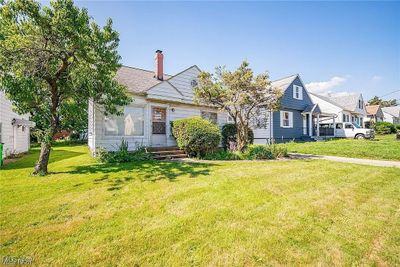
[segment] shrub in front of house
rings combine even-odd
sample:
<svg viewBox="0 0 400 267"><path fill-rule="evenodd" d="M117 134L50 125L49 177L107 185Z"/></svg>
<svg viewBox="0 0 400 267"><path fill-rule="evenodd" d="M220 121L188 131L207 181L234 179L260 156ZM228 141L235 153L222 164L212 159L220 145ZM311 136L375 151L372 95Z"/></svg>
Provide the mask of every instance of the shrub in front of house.
<svg viewBox="0 0 400 267"><path fill-rule="evenodd" d="M231 124L225 124L222 128L221 135L222 133L222 145L224 149L229 149L229 143L232 142L236 142L237 126L234 124L229 123ZM254 134L252 130L250 129L248 133L248 143L251 144L253 143L254 139Z"/></svg>
<svg viewBox="0 0 400 267"><path fill-rule="evenodd" d="M375 129L376 134L387 134L396 133L396 128L394 124L389 122L376 122L374 126L374 131Z"/></svg>
<svg viewBox="0 0 400 267"><path fill-rule="evenodd" d="M242 160L244 159L244 155L241 152L237 151L233 151L221 149L217 150L206 153L202 156L201 155L201 159L206 160Z"/></svg>
<svg viewBox="0 0 400 267"><path fill-rule="evenodd" d="M118 163L127 162L142 161L154 159L153 158L151 154L146 152L145 148L139 146L136 150L132 151L128 151L128 145L127 141L123 140L119 146L117 151L108 151L103 148L99 148L96 152L96 157L100 162L107 163Z"/></svg>
<svg viewBox="0 0 400 267"><path fill-rule="evenodd" d="M174 138L175 137L178 147L182 149L191 156L200 156L207 152L217 149L221 139L221 134L218 126L206 120L199 117L192 117L183 119L175 120L172 129Z"/></svg>
<svg viewBox="0 0 400 267"><path fill-rule="evenodd" d="M204 154L200 159L211 160L256 160L271 159L275 159L285 157L288 155L286 146L282 145L249 145L244 152L224 150L222 149Z"/></svg>

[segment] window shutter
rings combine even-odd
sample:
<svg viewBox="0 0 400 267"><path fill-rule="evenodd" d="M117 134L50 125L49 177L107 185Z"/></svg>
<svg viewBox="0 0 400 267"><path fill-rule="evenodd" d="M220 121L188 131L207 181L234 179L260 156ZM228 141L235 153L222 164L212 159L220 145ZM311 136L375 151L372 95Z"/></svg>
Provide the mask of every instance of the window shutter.
<svg viewBox="0 0 400 267"><path fill-rule="evenodd" d="M293 128L293 112L289 112L289 127L292 128Z"/></svg>
<svg viewBox="0 0 400 267"><path fill-rule="evenodd" d="M280 127L283 127L283 111L280 111Z"/></svg>
<svg viewBox="0 0 400 267"><path fill-rule="evenodd" d="M296 99L296 85L293 85L293 91L292 89L293 93L293 98Z"/></svg>
<svg viewBox="0 0 400 267"><path fill-rule="evenodd" d="M303 88L301 87L299 87L299 99L301 99L302 101L303 97Z"/></svg>

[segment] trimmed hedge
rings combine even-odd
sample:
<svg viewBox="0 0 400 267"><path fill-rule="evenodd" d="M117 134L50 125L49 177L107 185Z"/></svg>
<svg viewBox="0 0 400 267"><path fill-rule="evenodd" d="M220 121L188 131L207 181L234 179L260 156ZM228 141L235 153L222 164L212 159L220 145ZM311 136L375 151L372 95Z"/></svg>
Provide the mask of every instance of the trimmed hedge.
<svg viewBox="0 0 400 267"><path fill-rule="evenodd" d="M178 147L182 149L191 156L199 156L205 153L217 149L221 139L221 134L218 126L206 120L199 117L194 117L192 118L188 118L176 120L173 123L172 131L177 143Z"/></svg>
<svg viewBox="0 0 400 267"><path fill-rule="evenodd" d="M236 140L237 128L235 124L225 124L222 128L222 133L221 131L222 137L222 145L224 149L229 149L229 142L231 141L236 142ZM249 128L248 137L248 142L249 144L253 144L254 138L254 134L252 130L250 129Z"/></svg>
<svg viewBox="0 0 400 267"><path fill-rule="evenodd" d="M374 126L374 130L375 130L377 134L387 134L396 133L396 128L394 124L389 122L376 122Z"/></svg>

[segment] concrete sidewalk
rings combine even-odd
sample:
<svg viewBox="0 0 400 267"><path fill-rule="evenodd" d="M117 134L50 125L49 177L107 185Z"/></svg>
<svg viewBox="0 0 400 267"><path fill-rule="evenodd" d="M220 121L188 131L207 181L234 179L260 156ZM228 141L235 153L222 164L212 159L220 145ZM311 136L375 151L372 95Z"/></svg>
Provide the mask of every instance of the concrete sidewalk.
<svg viewBox="0 0 400 267"><path fill-rule="evenodd" d="M347 163L351 163L367 165L373 166L386 167L393 167L400 168L400 161L391 161L377 160L367 159L351 158L334 156L314 155L309 154L293 153L289 153L289 157L293 159L318 159L334 161Z"/></svg>

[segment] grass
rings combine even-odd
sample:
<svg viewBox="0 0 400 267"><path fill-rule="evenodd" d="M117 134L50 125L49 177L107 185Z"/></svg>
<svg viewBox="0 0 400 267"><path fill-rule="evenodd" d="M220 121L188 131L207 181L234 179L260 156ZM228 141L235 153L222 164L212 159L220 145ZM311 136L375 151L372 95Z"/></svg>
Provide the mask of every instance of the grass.
<svg viewBox="0 0 400 267"><path fill-rule="evenodd" d="M382 168L325 161L313 161L227 162L205 164L201 163L151 162L116 164L100 164L91 159L85 146L57 146L52 153L49 169L54 173L45 177L29 176L38 154L37 150L0 170L0 234L0 255L30 256L38 266L204 266L318 265L322 266L341 265L400 265L400 169Z"/></svg>
<svg viewBox="0 0 400 267"><path fill-rule="evenodd" d="M379 135L373 140L340 139L335 139L323 142L291 142L286 144L289 152L323 155L328 155L348 157L373 159L390 160L400 160L400 141L395 140L395 135Z"/></svg>

